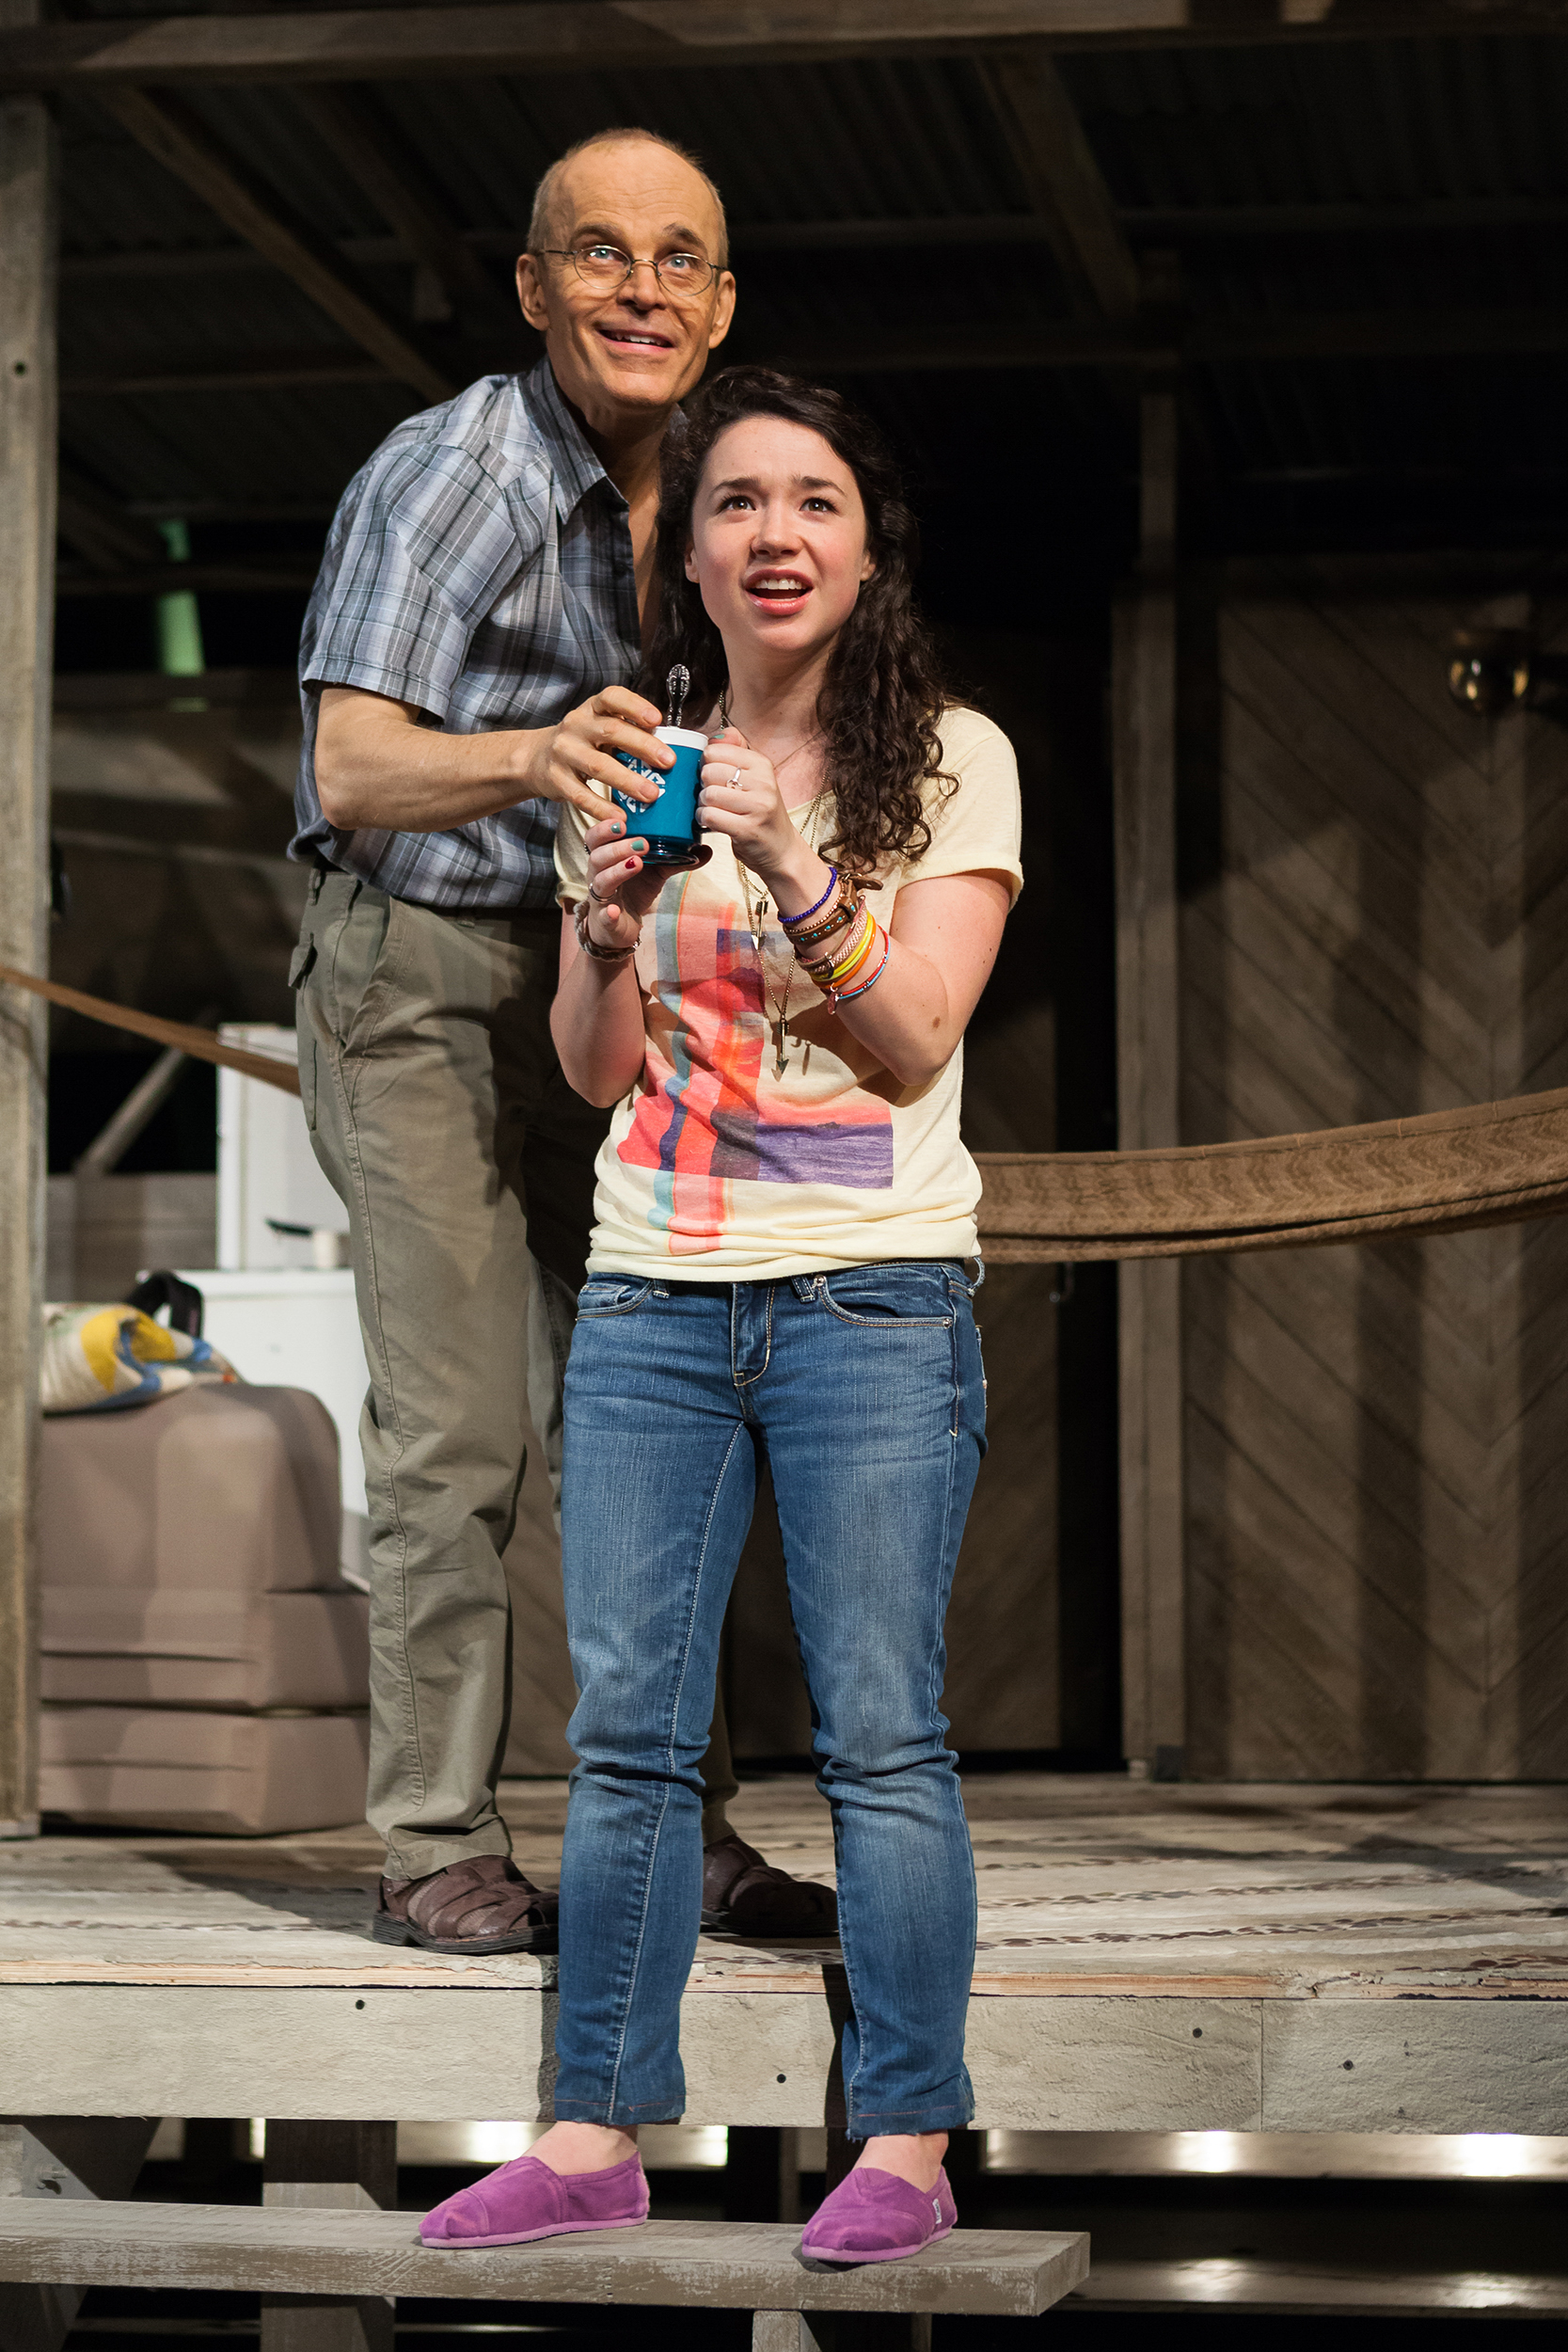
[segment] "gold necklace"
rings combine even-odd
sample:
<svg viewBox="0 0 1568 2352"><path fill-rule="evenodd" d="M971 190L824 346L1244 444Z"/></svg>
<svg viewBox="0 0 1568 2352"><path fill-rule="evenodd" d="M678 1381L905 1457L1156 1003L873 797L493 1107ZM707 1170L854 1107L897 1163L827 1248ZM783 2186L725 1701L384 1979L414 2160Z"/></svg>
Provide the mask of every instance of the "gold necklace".
<svg viewBox="0 0 1568 2352"><path fill-rule="evenodd" d="M789 763L804 750L821 738L825 730L819 726L803 739L779 760L772 762L776 778ZM727 692L721 697L720 713L721 730L729 727L733 723L728 707Z"/></svg>

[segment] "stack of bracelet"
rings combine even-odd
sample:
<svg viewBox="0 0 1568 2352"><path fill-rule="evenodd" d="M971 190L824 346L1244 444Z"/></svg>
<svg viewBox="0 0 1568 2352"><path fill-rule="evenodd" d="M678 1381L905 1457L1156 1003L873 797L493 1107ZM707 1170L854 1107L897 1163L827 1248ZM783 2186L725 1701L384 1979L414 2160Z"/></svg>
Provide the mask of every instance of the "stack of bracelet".
<svg viewBox="0 0 1568 2352"><path fill-rule="evenodd" d="M879 977L887 961L891 944L850 880L832 867L832 880L827 892L811 907L796 916L779 915L801 965L810 978L838 1004L866 993Z"/></svg>

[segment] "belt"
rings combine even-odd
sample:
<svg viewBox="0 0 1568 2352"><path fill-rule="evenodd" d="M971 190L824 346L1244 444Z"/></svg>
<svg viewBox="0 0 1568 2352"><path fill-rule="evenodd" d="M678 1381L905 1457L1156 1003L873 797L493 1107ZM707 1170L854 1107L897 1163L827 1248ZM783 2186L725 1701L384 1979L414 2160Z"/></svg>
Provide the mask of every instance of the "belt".
<svg viewBox="0 0 1568 2352"><path fill-rule="evenodd" d="M443 920L515 932L519 927L553 938L559 934L561 913L556 906L510 909L475 909L433 906L408 898L400 898L400 903ZM309 859L320 878L335 877L372 889L380 887L329 862L313 845Z"/></svg>

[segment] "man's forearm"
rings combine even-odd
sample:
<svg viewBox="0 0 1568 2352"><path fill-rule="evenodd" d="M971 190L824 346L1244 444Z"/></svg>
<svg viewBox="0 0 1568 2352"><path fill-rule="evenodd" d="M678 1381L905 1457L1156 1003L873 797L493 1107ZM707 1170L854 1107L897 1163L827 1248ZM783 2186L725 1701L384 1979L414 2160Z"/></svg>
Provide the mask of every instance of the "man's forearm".
<svg viewBox="0 0 1568 2352"><path fill-rule="evenodd" d="M508 729L470 735L447 734L420 723L413 707L330 688L324 692L315 750L315 778L324 815L338 828L417 833L444 831L493 814L531 796L530 765L551 731Z"/></svg>

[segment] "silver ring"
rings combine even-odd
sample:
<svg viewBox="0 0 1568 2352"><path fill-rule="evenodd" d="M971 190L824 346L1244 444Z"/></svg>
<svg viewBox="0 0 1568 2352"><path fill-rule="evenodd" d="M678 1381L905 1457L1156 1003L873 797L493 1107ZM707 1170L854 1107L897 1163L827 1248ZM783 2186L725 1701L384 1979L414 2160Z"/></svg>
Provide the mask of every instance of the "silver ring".
<svg viewBox="0 0 1568 2352"><path fill-rule="evenodd" d="M742 780L742 771L736 767L733 771L730 781L732 786L738 786Z"/></svg>

